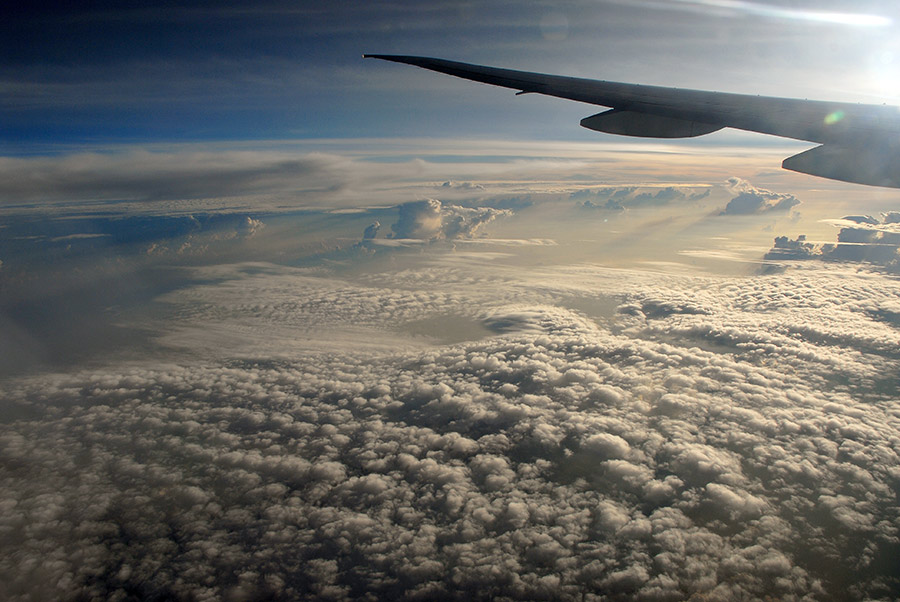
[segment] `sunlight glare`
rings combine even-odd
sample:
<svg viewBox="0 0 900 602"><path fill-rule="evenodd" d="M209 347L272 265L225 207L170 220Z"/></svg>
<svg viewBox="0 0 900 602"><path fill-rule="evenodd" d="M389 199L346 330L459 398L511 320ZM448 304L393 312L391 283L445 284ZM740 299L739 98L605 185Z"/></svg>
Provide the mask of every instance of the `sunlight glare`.
<svg viewBox="0 0 900 602"><path fill-rule="evenodd" d="M874 51L869 55L868 66L866 74L872 88L877 95L896 105L900 96L900 63L897 52L893 47L883 47L879 50ZM895 46L891 42L888 46Z"/></svg>
<svg viewBox="0 0 900 602"><path fill-rule="evenodd" d="M751 15L792 20L866 27L886 27L892 25L892 19L881 15L819 11L777 7L747 0L675 0L682 4L738 11Z"/></svg>

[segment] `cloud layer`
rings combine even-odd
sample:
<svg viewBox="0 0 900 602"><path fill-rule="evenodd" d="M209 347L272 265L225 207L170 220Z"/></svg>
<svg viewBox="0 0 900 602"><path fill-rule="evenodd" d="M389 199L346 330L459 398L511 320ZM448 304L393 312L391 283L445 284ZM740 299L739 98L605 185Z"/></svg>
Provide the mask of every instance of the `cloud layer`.
<svg viewBox="0 0 900 602"><path fill-rule="evenodd" d="M447 254L447 261L368 276L366 285L276 267L219 273L219 280L169 297L186 323L253 329L265 325L358 325L372 338L410 320L467 313L496 336L455 344L390 351L366 349L352 342L277 359L221 347L216 361L153 362L8 381L2 389L6 420L0 428L2 500L0 571L4 599L39 599L72 595L116 599L143 597L342 599L370 596L418 599L478 597L677 600L691 597L813 599L842 595L891 599L900 589L895 566L900 518L895 492L900 474L899 421L893 406L899 332L877 311L899 306L900 287L878 274L827 268L745 279L689 278L585 266L518 272L484 263L475 277ZM574 298L614 298L615 313L592 316L559 303Z"/></svg>

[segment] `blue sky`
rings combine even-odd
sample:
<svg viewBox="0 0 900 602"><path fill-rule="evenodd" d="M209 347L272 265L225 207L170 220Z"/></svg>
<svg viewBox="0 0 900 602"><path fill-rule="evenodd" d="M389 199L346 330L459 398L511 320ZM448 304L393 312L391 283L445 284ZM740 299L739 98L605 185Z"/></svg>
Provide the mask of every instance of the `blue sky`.
<svg viewBox="0 0 900 602"><path fill-rule="evenodd" d="M896 95L900 61L899 10L892 2L750 2L730 0L604 0L524 3L493 0L484 2L383 2L349 3L299 2L226 3L184 2L173 3L107 2L19 6L8 9L0 27L0 154L11 155L68 151L111 144L416 136L522 139L597 140L597 135L580 129L576 122L594 108L551 99L514 97L508 92L406 68L360 59L363 52L418 54L531 70L624 81L766 94L889 103Z"/></svg>

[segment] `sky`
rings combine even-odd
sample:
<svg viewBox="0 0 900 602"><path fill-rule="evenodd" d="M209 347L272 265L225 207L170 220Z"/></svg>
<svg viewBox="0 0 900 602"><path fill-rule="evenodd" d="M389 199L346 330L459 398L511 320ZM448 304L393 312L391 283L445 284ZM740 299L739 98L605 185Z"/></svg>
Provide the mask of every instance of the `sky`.
<svg viewBox="0 0 900 602"><path fill-rule="evenodd" d="M897 599L900 595L900 354L900 192L788 173L779 162L811 144L728 130L689 140L642 140L601 134L578 126L596 106L526 95L361 56L365 53L412 54L562 75L751 94L900 105L900 7L889 1L611 0L540 2L489 2L13 3L0 20L0 594L3 599L468 600Z"/></svg>
<svg viewBox="0 0 900 602"><path fill-rule="evenodd" d="M456 135L484 137L487 124L518 139L595 139L570 120L585 107L536 97L513 99L508 93L393 66L362 62L362 53L418 54L530 70L612 80L749 93L882 103L896 100L900 50L895 27L899 9L891 2L807 2L757 3L732 0L493 2L372 2L326 6L319 2L193 3L90 2L86 3L12 3L2 25L4 154L63 151L68 145L291 139Z"/></svg>

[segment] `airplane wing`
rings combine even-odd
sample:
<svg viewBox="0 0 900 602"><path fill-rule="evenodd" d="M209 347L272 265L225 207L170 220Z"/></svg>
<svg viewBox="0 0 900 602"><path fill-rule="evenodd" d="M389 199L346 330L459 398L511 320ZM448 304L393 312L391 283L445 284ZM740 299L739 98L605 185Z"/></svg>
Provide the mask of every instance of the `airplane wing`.
<svg viewBox="0 0 900 602"><path fill-rule="evenodd" d="M537 93L605 107L609 110L584 118L580 125L593 130L620 135L659 138L678 138L699 136L727 127L817 143L819 146L785 159L782 165L786 169L831 179L878 186L900 188L900 107L803 100L651 86L551 75L490 67L433 58L398 55L367 54L362 56L412 65L474 81L518 90L518 94Z"/></svg>

